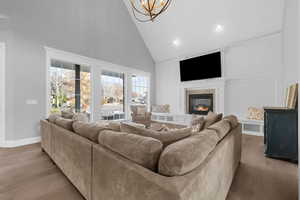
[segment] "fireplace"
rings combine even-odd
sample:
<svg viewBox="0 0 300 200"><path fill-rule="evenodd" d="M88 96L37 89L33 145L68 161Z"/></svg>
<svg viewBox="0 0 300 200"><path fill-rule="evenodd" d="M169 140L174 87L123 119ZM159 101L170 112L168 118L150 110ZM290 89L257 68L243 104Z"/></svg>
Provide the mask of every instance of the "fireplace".
<svg viewBox="0 0 300 200"><path fill-rule="evenodd" d="M186 94L186 110L187 114L207 115L209 111L215 112L214 111L214 104L215 106L214 98L215 94L214 90L199 90L195 91L187 91Z"/></svg>

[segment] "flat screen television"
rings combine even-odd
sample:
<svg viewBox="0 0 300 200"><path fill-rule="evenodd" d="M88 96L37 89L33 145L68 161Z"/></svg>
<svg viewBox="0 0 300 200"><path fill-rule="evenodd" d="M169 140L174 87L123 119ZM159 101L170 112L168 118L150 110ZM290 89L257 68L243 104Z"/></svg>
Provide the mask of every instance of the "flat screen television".
<svg viewBox="0 0 300 200"><path fill-rule="evenodd" d="M218 78L222 77L222 75L221 52L216 52L214 53L213 53L197 57L185 60L180 61L180 72L181 80L182 82L186 81L201 80L205 79Z"/></svg>

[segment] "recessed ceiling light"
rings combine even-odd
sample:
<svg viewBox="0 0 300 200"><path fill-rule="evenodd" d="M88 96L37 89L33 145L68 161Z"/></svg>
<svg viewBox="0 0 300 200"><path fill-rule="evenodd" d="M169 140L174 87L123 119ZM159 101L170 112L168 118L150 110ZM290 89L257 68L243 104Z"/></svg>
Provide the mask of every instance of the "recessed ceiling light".
<svg viewBox="0 0 300 200"><path fill-rule="evenodd" d="M215 27L215 31L216 33L220 33L224 31L224 26L219 24L218 23Z"/></svg>
<svg viewBox="0 0 300 200"><path fill-rule="evenodd" d="M175 39L174 41L173 39L173 45L177 47L180 46L181 43L179 39Z"/></svg>

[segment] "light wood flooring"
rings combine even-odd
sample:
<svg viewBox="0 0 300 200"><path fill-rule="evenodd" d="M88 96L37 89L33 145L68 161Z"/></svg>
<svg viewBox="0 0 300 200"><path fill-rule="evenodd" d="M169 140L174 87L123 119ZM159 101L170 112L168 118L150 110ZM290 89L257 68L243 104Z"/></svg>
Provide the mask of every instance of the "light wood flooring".
<svg viewBox="0 0 300 200"><path fill-rule="evenodd" d="M41 151L40 144L34 144L22 147L9 149L0 149L0 200L85 200L68 180L52 162L46 154ZM298 200L297 165L284 161L276 160L264 157L263 152L263 142L261 137L243 135L243 145L242 162L234 180L228 196L226 200Z"/></svg>

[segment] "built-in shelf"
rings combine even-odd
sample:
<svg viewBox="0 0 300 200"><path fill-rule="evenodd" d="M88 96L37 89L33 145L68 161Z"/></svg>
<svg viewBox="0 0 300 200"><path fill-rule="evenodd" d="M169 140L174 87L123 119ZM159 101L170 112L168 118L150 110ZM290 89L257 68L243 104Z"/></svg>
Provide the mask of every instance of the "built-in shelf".
<svg viewBox="0 0 300 200"><path fill-rule="evenodd" d="M260 120L255 120L244 119L240 120L240 122L242 125L242 133L245 134L251 135L262 136L264 135L264 121Z"/></svg>

